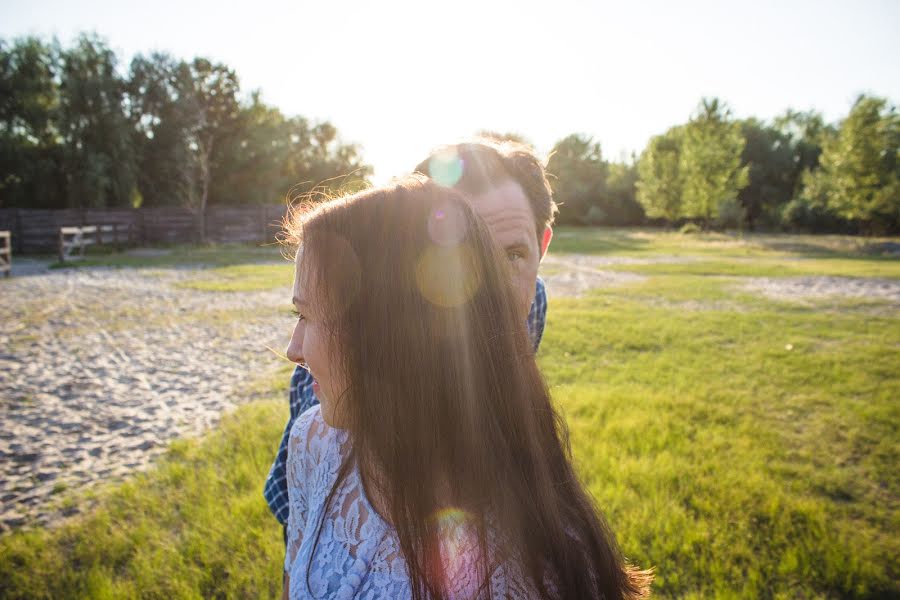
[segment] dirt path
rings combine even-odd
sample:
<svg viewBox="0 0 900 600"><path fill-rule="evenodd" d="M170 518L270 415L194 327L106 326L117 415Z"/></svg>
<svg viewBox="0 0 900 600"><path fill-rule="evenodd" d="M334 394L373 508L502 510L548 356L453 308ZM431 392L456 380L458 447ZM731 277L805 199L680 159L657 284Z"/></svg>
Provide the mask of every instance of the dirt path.
<svg viewBox="0 0 900 600"><path fill-rule="evenodd" d="M827 276L810 276L806 277L772 278L744 278L743 288L776 300L801 300L821 298L830 296L884 300L900 303L900 280L872 278L862 278Z"/></svg>

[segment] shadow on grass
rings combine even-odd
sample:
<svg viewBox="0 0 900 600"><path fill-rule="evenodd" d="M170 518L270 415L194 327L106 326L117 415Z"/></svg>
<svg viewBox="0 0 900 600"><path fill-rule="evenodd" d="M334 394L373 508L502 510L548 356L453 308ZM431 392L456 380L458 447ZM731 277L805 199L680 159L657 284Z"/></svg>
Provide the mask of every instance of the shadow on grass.
<svg viewBox="0 0 900 600"><path fill-rule="evenodd" d="M610 229L597 227L591 228L561 227L555 230L551 247L551 251L555 253L604 254L617 254L642 253L650 250L652 246L648 239L633 235L640 230L621 229L623 228Z"/></svg>
<svg viewBox="0 0 900 600"><path fill-rule="evenodd" d="M885 239L864 239L852 236L822 235L764 234L757 235L749 234L747 240L760 247L776 252L803 255L813 258L829 258L879 260L900 260L900 243Z"/></svg>

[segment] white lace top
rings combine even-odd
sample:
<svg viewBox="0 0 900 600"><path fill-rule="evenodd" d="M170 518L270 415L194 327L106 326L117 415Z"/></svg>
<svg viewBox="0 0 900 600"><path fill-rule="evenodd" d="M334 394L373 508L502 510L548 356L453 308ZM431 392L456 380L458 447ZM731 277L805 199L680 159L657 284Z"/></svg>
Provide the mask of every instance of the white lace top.
<svg viewBox="0 0 900 600"><path fill-rule="evenodd" d="M298 417L291 431L288 448L287 477L289 499L288 540L285 568L290 577L290 599L355 599L373 600L386 598L402 600L412 598L406 562L401 552L395 531L373 508L365 494L357 468L351 471L335 494L323 522L317 547L311 561L318 525L322 517L326 499L336 480L342 460L350 450L348 432L327 426L321 415L318 405ZM478 545L474 527L461 511L448 510L439 515L442 533L441 556L453 600L487 597L486 590L479 597L478 587L482 580L477 571ZM489 584L493 598L525 599L538 597L531 586L525 585L520 567L508 560L492 571ZM489 533L488 554L493 546Z"/></svg>

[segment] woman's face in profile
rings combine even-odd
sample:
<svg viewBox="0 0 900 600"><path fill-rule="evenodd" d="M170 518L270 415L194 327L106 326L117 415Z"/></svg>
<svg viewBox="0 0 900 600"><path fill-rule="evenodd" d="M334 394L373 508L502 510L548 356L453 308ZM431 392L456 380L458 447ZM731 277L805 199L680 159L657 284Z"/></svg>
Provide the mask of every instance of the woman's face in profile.
<svg viewBox="0 0 900 600"><path fill-rule="evenodd" d="M287 357L293 362L302 365L310 371L315 381L313 389L320 402L322 415L325 421L333 427L341 427L341 420L336 413L336 406L347 386L344 378L339 375L337 367L341 362L336 354L336 349L331 347L331 336L325 331L321 311L316 301L316 290L306 282L310 281L302 270L302 246L295 257L295 271L293 289L293 302L297 319L286 353Z"/></svg>

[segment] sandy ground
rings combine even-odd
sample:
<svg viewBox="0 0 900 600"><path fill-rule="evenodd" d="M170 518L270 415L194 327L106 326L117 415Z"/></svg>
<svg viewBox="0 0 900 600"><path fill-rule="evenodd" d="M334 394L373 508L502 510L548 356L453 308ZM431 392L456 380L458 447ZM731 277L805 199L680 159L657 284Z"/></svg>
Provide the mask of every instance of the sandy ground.
<svg viewBox="0 0 900 600"><path fill-rule="evenodd" d="M771 299L780 300L800 300L835 297L881 300L885 300L895 303L900 303L900 280L871 278L860 278L829 276L809 276L807 277L773 278L743 278L743 289L760 294Z"/></svg>
<svg viewBox="0 0 900 600"><path fill-rule="evenodd" d="M234 388L277 366L281 360L266 348L284 349L292 323L287 311L289 289L242 293L214 293L179 288L172 284L197 275L195 269L122 269L94 268L48 271L45 262L22 259L14 262L15 276L0 283L0 531L27 523L46 524L61 516L51 500L61 491L115 480L149 465L171 439L200 434L216 424L223 413L235 406ZM550 297L578 296L590 289L645 281L645 275L604 269L613 264L640 264L697 260L689 257L635 258L550 254L542 269ZM831 296L883 299L900 307L900 281L841 277L802 277L794 278L738 278L737 287L772 298L799 300Z"/></svg>
<svg viewBox="0 0 900 600"><path fill-rule="evenodd" d="M0 281L0 529L28 522L42 523L52 516L48 501L56 492L112 479L148 465L170 439L199 434L214 425L225 411L234 407L232 389L254 375L276 367L280 360L265 346L283 350L290 332L289 289L254 293L210 293L173 287L174 281L195 275L189 270L119 270L98 268L47 272L34 267L31 274ZM216 311L247 310L242 319L225 318Z"/></svg>

